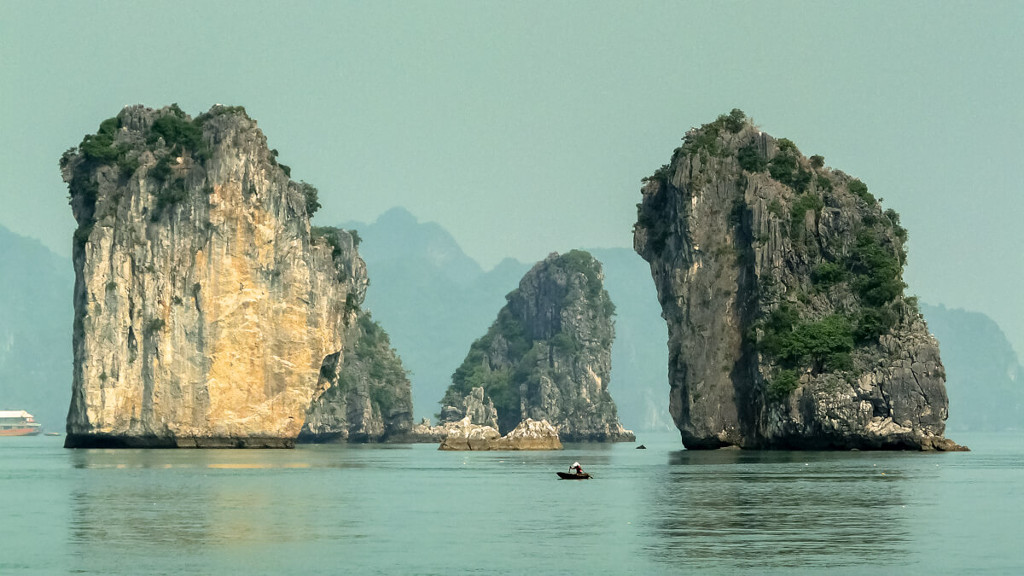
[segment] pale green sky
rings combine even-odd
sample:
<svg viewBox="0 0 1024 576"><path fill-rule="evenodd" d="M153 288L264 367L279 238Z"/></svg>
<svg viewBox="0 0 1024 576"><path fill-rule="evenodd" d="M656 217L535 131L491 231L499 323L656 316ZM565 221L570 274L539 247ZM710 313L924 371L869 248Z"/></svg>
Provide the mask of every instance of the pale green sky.
<svg viewBox="0 0 1024 576"><path fill-rule="evenodd" d="M771 134L791 138L806 154L823 154L828 164L864 179L874 194L901 213L911 236L909 290L930 302L982 311L1000 322L1019 352L1024 352L1024 302L1021 298L1024 130L1024 2L579 2L69 2L0 1L0 224L68 254L73 223L57 167L58 156L126 104L159 106L175 102L194 115L217 103L245 105L296 177L314 184L321 190L320 223L372 219L391 206L405 206L423 220L438 221L486 268L508 255L527 262L570 247L630 246L640 179L668 160L686 129L739 106Z"/></svg>

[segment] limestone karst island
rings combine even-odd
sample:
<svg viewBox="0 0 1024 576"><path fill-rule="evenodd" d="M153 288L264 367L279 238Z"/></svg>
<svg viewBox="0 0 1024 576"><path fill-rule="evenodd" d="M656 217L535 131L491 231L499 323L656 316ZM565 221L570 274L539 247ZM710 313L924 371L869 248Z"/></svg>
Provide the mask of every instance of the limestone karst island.
<svg viewBox="0 0 1024 576"><path fill-rule="evenodd" d="M822 156L805 157L793 142L764 134L737 109L689 133L667 164L645 179L634 235L634 248L650 265L669 332L669 407L687 448L866 449L961 449L943 436L948 405L938 344L929 333L914 298L905 296L902 275L907 234L894 210L884 210L860 180L825 166Z"/></svg>
<svg viewBox="0 0 1024 576"><path fill-rule="evenodd" d="M633 441L636 437L619 423L615 405L608 391L611 371L611 347L614 336L613 314L614 306L604 288L601 264L585 251L574 250L564 255L553 254L533 267L522 279L517 289L506 296L507 302L485 335L473 343L463 363L456 371L442 401L441 429L457 424L472 431L458 436L495 437L497 432L524 435L519 423L537 422L533 436L544 436L544 426L557 427L559 437L566 441ZM494 432L476 432L473 426L488 428Z"/></svg>
<svg viewBox="0 0 1024 576"><path fill-rule="evenodd" d="M525 275L487 332L473 343L441 401L440 423L413 426L411 384L387 333L362 307L369 282L357 232L309 224L320 205L316 187L293 179L244 108L217 106L193 118L174 105L162 109L128 106L63 155L60 164L78 227L74 234L73 393L67 421L66 447L291 447L296 442L440 441L442 449L559 449L562 441L634 441L634 434L621 425L609 389L615 308L604 288L602 264L582 250L550 255ZM672 414L686 448L962 450L943 435L948 406L939 351L902 279L907 234L894 210L884 210L860 180L825 166L822 156L805 157L790 140L771 138L737 110L688 133L669 163L644 180L634 233L634 248L649 265L668 327L669 377L665 410Z"/></svg>
<svg viewBox="0 0 1024 576"><path fill-rule="evenodd" d="M73 393L68 417L66 446L215 447L289 447L298 436L377 439L408 433L413 422L409 383L381 328L361 308L368 282L355 233L329 228L310 228L309 219L319 206L315 187L290 180L290 171L243 108L217 106L193 119L175 106L155 110L133 105L107 121L61 158L61 169L70 191L70 204L78 224L73 243L74 270Z"/></svg>

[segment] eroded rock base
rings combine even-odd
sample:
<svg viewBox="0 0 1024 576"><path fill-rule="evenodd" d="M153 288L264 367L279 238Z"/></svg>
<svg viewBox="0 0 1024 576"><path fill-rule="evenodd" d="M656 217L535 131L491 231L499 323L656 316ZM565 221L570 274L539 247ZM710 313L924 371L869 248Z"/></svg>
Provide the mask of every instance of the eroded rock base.
<svg viewBox="0 0 1024 576"><path fill-rule="evenodd" d="M183 448L217 449L230 448L272 449L282 449L295 448L295 438L255 437L179 437L133 436L97 434L68 434L65 439L64 448L94 448L113 449L136 448L155 448L160 449Z"/></svg>

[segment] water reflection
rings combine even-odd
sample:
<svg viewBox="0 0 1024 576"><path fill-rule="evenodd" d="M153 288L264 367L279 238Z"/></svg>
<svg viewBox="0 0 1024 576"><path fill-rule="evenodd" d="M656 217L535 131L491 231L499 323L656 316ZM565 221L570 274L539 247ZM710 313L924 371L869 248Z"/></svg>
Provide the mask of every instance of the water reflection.
<svg viewBox="0 0 1024 576"><path fill-rule="evenodd" d="M906 514L907 491L913 489L916 467L912 457L851 453L764 452L722 450L710 452L680 451L669 454L668 477L652 483L649 496L654 542L647 548L655 559L675 566L757 568L815 569L883 564L907 554L912 540Z"/></svg>
<svg viewBox="0 0 1024 576"><path fill-rule="evenodd" d="M351 497L344 488L322 481L322 475L337 467L362 467L362 463L333 462L314 451L148 450L79 450L70 455L78 476L70 496L71 509L68 538L83 573L115 573L134 562L143 565L155 564L165 569L207 574L218 566L258 565L269 570L276 562L271 551L283 545L313 545L327 537L358 537L359 521L349 522L339 528L334 517L331 529L325 529L322 514L325 500L333 508L343 508Z"/></svg>

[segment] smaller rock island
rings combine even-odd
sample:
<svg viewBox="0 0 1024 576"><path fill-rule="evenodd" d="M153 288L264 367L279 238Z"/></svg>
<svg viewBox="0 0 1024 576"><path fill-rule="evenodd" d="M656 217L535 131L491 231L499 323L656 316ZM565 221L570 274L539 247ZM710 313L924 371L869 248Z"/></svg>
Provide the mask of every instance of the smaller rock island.
<svg viewBox="0 0 1024 576"><path fill-rule="evenodd" d="M573 250L563 255L554 253L535 265L522 279L517 289L506 296L507 302L485 335L473 343L463 363L452 376L452 383L441 402L440 425L467 421L474 425L491 427L502 433L513 433L524 421L545 421L555 428L561 441L634 441L636 437L619 423L615 405L608 391L611 368L611 347L614 336L614 306L604 288L601 264L585 251Z"/></svg>

